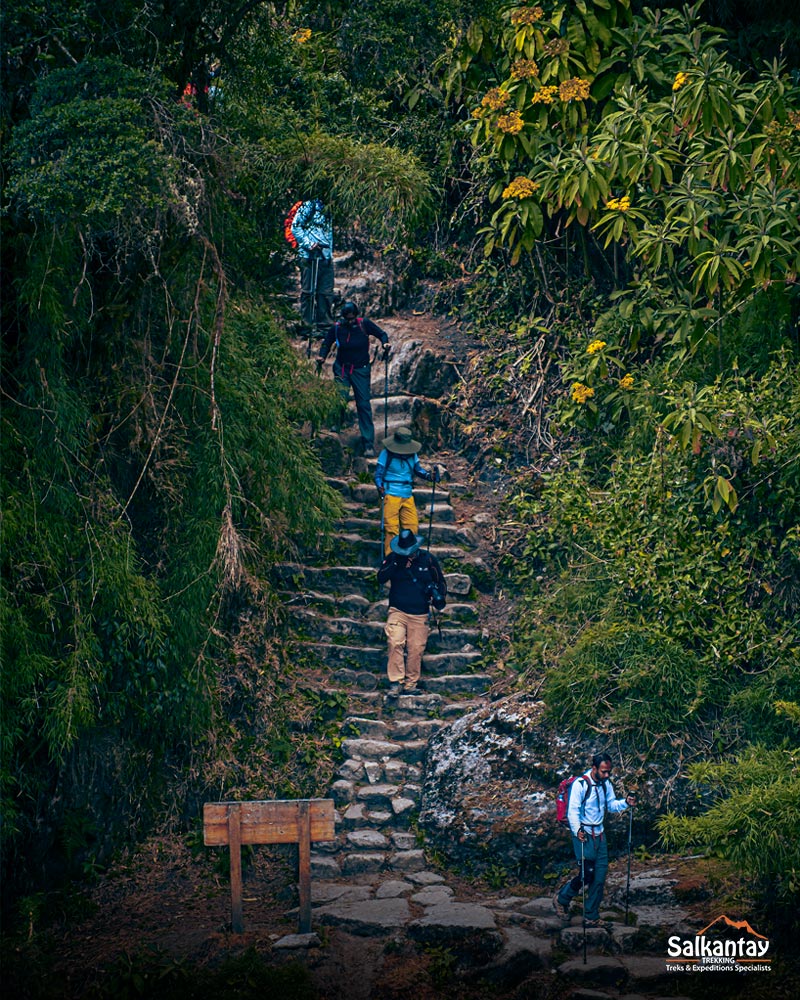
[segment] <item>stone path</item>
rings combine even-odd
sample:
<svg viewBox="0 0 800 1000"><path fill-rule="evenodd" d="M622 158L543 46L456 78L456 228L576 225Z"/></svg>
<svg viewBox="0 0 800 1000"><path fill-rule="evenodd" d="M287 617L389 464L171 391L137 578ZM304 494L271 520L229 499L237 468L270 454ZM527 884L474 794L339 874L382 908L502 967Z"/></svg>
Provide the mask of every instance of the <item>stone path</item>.
<svg viewBox="0 0 800 1000"><path fill-rule="evenodd" d="M582 962L583 936L580 916L568 921L555 913L550 896L499 895L479 901L459 898L444 876L427 865L423 836L414 823L420 804L427 741L437 730L476 708L491 686L491 664L483 663L481 648L489 633L479 625L474 576L485 570L470 529L457 525L456 512L470 484L449 481L436 490L430 545L446 570L450 600L439 631L433 628L423 663L423 694L386 700L386 646L383 628L388 603L374 576L381 557L378 498L372 479L375 461L352 457L359 445L352 402L349 421L338 435L323 433L316 444L331 484L343 495L346 513L336 536L334 565L308 553L302 562L281 566L287 609L296 627L295 649L323 693L345 699L348 707L341 726L343 759L329 793L336 803L336 841L317 845L312 853L312 919L315 927L334 926L360 937L404 937L423 945L449 949L461 967L497 986L509 987L540 971L556 972L564 980L566 997L645 996L652 988L663 998L672 986L676 996L681 983L667 976L663 950L642 954L662 932L662 922L625 927L619 910L609 911L606 926L587 930L587 963ZM373 408L378 441L401 423L411 423L419 435L420 400L400 390L398 370L409 361L401 320L380 320L393 342L392 391L384 411L382 365L373 368ZM288 951L321 947L317 933L285 936L274 947ZM431 488L414 490L422 529L428 534ZM647 904L649 888L632 886L631 904ZM608 882L607 899L614 901L614 878ZM448 464L445 455L433 459Z"/></svg>

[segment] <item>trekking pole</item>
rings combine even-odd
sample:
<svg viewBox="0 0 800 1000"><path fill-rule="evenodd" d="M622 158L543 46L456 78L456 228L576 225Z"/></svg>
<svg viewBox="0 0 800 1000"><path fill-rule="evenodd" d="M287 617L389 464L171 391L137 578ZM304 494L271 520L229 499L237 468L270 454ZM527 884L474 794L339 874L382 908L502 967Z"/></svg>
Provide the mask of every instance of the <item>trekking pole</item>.
<svg viewBox="0 0 800 1000"><path fill-rule="evenodd" d="M388 397L389 375L389 358L388 354L385 354L384 359L385 368L384 389L384 438L388 437Z"/></svg>
<svg viewBox="0 0 800 1000"><path fill-rule="evenodd" d="M311 357L313 335L316 327L317 311L317 295L318 281L319 251L312 251L311 261L312 271L311 287L312 301L312 318L309 330L309 337L307 347L307 359Z"/></svg>
<svg viewBox="0 0 800 1000"><path fill-rule="evenodd" d="M631 856L632 834L633 810L633 806L630 805L628 846L627 869L626 897L625 908L625 917L624 922L626 927L628 925L629 903L629 896L631 873Z"/></svg>
<svg viewBox="0 0 800 1000"><path fill-rule="evenodd" d="M385 525L385 496L381 497L379 493L379 500L381 504L380 534L379 547L379 552L380 562L382 563L384 557L385 547L384 535Z"/></svg>
<svg viewBox="0 0 800 1000"><path fill-rule="evenodd" d="M427 544L427 551L429 554L430 550L432 528L432 524L434 512L435 491L436 481L436 468L434 465L432 491L430 505L429 524Z"/></svg>
<svg viewBox="0 0 800 1000"><path fill-rule="evenodd" d="M582 916L583 942L583 964L587 964L587 944L585 908L586 904L585 860L584 853L584 841L580 839L581 847L581 871L582 893L582 905L583 909Z"/></svg>

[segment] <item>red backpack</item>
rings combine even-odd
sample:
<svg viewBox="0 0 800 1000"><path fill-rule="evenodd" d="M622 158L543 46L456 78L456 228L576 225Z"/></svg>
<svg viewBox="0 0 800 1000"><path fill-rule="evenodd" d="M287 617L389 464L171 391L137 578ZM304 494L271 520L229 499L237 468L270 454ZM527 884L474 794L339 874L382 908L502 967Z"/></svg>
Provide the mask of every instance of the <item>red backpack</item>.
<svg viewBox="0 0 800 1000"><path fill-rule="evenodd" d="M585 775L577 775L565 779L559 784L556 796L556 820L560 825L568 826L568 815L569 799L575 782L584 779Z"/></svg>
<svg viewBox="0 0 800 1000"><path fill-rule="evenodd" d="M298 246L297 241L292 232L292 225L296 214L298 210L303 203L302 200L295 203L288 212L284 220L284 235L286 240L295 250Z"/></svg>

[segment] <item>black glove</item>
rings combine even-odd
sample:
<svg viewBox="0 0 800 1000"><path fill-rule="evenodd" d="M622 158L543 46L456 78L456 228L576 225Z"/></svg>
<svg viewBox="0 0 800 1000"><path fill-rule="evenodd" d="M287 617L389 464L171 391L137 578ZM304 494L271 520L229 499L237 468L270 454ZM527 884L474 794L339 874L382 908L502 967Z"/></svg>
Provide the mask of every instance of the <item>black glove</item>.
<svg viewBox="0 0 800 1000"><path fill-rule="evenodd" d="M379 495L382 500L385 498L385 488L381 486L377 486L377 491Z"/></svg>
<svg viewBox="0 0 800 1000"><path fill-rule="evenodd" d="M433 480L437 483L441 481L442 477L440 467L435 465L433 469Z"/></svg>
<svg viewBox="0 0 800 1000"><path fill-rule="evenodd" d="M382 352L384 360L388 360L390 356L391 350L390 344L388 342L383 345L383 352Z"/></svg>
<svg viewBox="0 0 800 1000"><path fill-rule="evenodd" d="M323 365L323 359L319 358L317 358L316 363L316 373L320 375Z"/></svg>

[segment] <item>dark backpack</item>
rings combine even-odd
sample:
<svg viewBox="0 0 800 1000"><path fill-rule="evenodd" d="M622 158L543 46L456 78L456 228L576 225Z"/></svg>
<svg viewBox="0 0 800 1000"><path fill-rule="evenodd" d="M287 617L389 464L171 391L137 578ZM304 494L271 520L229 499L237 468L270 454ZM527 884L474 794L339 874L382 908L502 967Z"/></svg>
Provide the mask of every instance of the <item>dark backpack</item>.
<svg viewBox="0 0 800 1000"><path fill-rule="evenodd" d="M558 823L565 826L569 827L568 817L569 799L575 782L584 780L584 775L576 775L565 779L559 784L556 796L556 819ZM588 786L584 798L588 792Z"/></svg>

